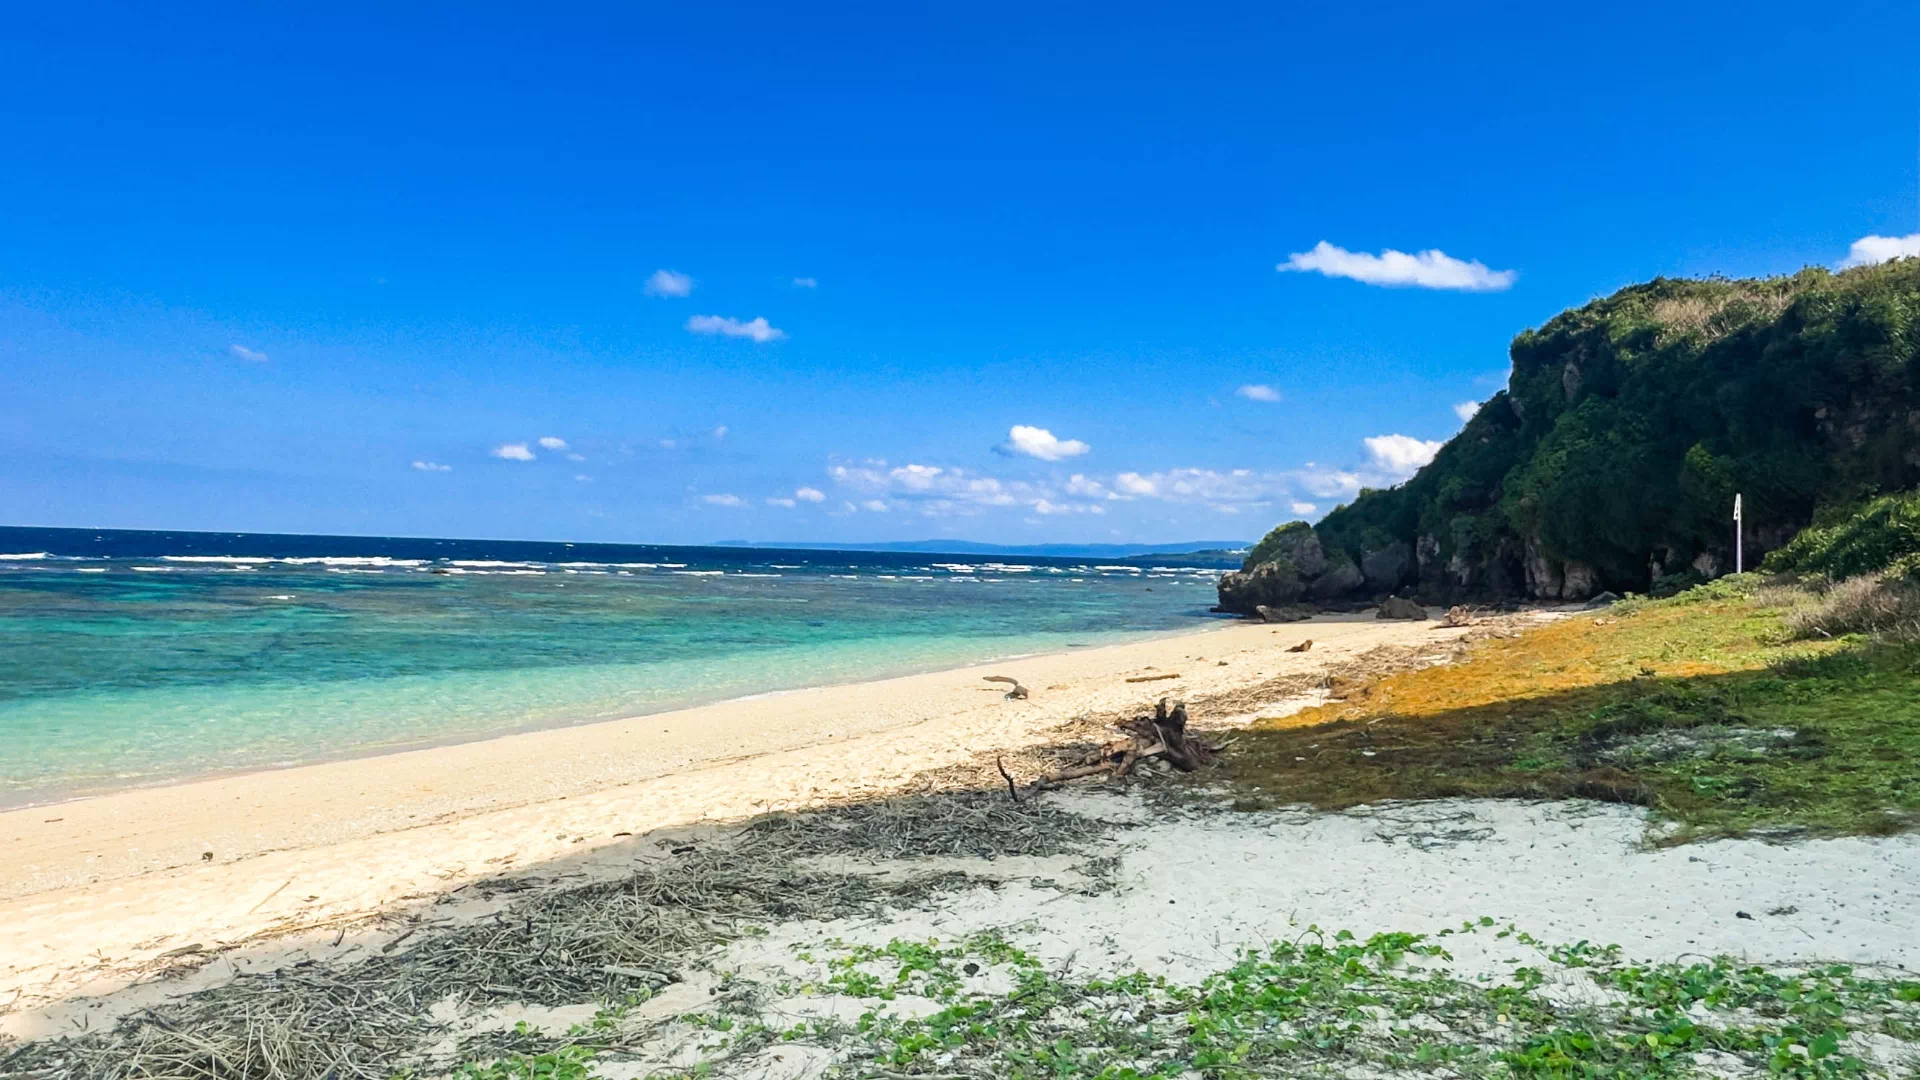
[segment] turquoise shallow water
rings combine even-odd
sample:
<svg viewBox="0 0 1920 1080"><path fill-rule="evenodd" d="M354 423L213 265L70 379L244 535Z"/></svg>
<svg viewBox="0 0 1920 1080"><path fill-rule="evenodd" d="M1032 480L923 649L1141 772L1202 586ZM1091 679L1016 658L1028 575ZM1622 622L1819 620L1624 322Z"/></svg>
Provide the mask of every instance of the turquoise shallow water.
<svg viewBox="0 0 1920 1080"><path fill-rule="evenodd" d="M350 539L139 534L0 528L0 804L17 804L232 771L277 766L628 716L770 691L864 679L1203 627L1215 569L1026 559L996 563L949 556Z"/></svg>

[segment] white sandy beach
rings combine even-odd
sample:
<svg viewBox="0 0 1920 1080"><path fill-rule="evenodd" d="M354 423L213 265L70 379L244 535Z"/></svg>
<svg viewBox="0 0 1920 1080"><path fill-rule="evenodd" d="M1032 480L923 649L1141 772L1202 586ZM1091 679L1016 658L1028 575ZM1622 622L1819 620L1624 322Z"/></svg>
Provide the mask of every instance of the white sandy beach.
<svg viewBox="0 0 1920 1080"><path fill-rule="evenodd" d="M520 895L467 887L504 878L560 887L619 877L671 857L667 847L726 839L729 824L756 813L915 790L935 772L1059 740L1082 717L1144 707L1164 693L1197 700L1238 691L1251 710L1196 719L1230 725L1313 701L1247 692L1276 677L1312 674L1386 644L1439 661L1463 630L1341 616L1280 627L1232 623L1207 632L972 668L750 699L632 720L118 794L0 815L0 1035L32 1039L99 1028L173 997L293 964L346 962L392 952L415 934L489 918ZM1004 932L1048 962L1191 979L1221 966L1241 947L1321 928L1434 933L1486 916L1554 941L1616 942L1633 958L1733 955L1768 964L1839 960L1880 970L1920 967L1910 928L1920 917L1920 838L1907 836L1780 843L1725 841L1654 851L1644 841L1645 811L1611 804L1453 801L1319 813L1299 809L1162 818L1099 781L1050 798L1080 814L1134 822L1114 846L1113 888L1061 892L1083 872L1085 856L848 859L841 872L906 875L964 870L975 885L877 919L789 922L727 948L646 1007L665 1026L655 1060L608 1064L600 1076L638 1076L701 1053L712 1032L672 1018L702 1008L716 977L774 986L811 977L795 960L812 941L956 940L983 931ZM595 1006L466 1008L437 1004L458 1031L577 1023ZM1460 970L1490 978L1524 958L1491 933L1451 942ZM804 1080L832 1061L822 1050L798 1048L740 1068L738 1076ZM1030 701L1007 701L982 674L1012 674L1035 691ZM1910 1047L1861 1047L1897 1069ZM1583 980L1562 972L1560 992L1582 994ZM804 1008L862 1007L828 997ZM1284 651L1311 637L1310 653Z"/></svg>
<svg viewBox="0 0 1920 1080"><path fill-rule="evenodd" d="M332 925L437 897L474 880L564 862L570 872L591 873L596 859L615 869L653 831L901 790L926 772L969 762L981 753L1046 743L1051 731L1081 715L1146 705L1163 695L1192 697L1246 687L1280 675L1312 671L1384 644L1445 644L1460 631L1362 616L1331 617L1283 627L1233 623L1181 636L1031 657L992 665L751 698L627 720L120 793L0 814L0 1009L107 992L130 981L155 956L192 945L218 950L292 928ZM1009 702L982 674L1009 674L1033 689L1031 700ZM1308 654L1284 651L1308 636L1316 642ZM1172 674L1180 678L1128 684L1127 677Z"/></svg>

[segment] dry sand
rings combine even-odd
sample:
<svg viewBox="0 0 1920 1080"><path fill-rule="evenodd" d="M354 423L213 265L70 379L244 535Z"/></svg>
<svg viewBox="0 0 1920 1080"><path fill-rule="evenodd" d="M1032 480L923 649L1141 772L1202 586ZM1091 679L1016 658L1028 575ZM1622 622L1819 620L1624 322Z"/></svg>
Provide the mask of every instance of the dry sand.
<svg viewBox="0 0 1920 1080"><path fill-rule="evenodd" d="M1461 631L1348 615L1281 627L1235 623L1175 637L1033 657L980 667L745 699L677 712L432 749L229 777L0 813L0 1032L40 1029L32 1017L63 999L104 994L126 985L165 953L184 948L229 949L229 968L283 947L267 938L292 931L322 933L373 913L418 908L475 880L516 872L581 876L617 873L647 833L902 789L930 771L970 763L983 752L1039 745L1077 717L1144 705L1165 693L1190 698L1245 688L1279 675L1308 673L1385 644L1444 646ZM982 674L1011 674L1033 690L1030 701L1007 701ZM1308 636L1316 642L1309 654L1283 651ZM1129 684L1128 678L1171 674L1180 678Z"/></svg>

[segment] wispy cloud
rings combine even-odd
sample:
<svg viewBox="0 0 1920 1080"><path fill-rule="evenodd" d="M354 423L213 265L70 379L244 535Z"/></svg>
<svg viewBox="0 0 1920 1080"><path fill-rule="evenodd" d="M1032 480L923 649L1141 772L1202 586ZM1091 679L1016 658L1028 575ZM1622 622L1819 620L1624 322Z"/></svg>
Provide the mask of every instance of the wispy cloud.
<svg viewBox="0 0 1920 1080"><path fill-rule="evenodd" d="M1279 391L1268 385L1262 384L1247 384L1239 387L1236 392L1238 396L1255 401L1271 403L1280 401L1282 397Z"/></svg>
<svg viewBox="0 0 1920 1080"><path fill-rule="evenodd" d="M735 318L709 315L695 315L688 320L685 327L688 331L699 334L748 338L759 344L782 340L787 336L785 332L770 325L767 319L759 317L744 322Z"/></svg>
<svg viewBox="0 0 1920 1080"><path fill-rule="evenodd" d="M1891 237L1876 235L1869 235L1853 242L1848 255L1838 266L1845 268L1876 264L1904 257L1920 257L1920 232L1902 237Z"/></svg>
<svg viewBox="0 0 1920 1080"><path fill-rule="evenodd" d="M1470 401L1454 404L1451 409L1462 422L1470 421L1478 412L1482 403Z"/></svg>
<svg viewBox="0 0 1920 1080"><path fill-rule="evenodd" d="M729 493L716 493L702 496L702 501L710 505L733 508L744 506L744 501L739 496Z"/></svg>
<svg viewBox="0 0 1920 1080"><path fill-rule="evenodd" d="M1076 473L1070 476L1066 489L1068 494L1079 498L1101 500L1120 500L1124 497L1111 489L1106 485L1097 479Z"/></svg>
<svg viewBox="0 0 1920 1080"><path fill-rule="evenodd" d="M411 467L417 470L427 472L452 472L452 466L423 460L414 460Z"/></svg>
<svg viewBox="0 0 1920 1080"><path fill-rule="evenodd" d="M718 425L712 430L711 434L714 439L718 440L726 438L730 430L727 425Z"/></svg>
<svg viewBox="0 0 1920 1080"><path fill-rule="evenodd" d="M263 352L252 349L244 345L235 343L229 346L228 353L234 357L241 360L254 363L264 363L269 361L269 356Z"/></svg>
<svg viewBox="0 0 1920 1080"><path fill-rule="evenodd" d="M1038 515L1034 520L1062 515L1100 515L1143 502L1202 507L1219 514L1318 514L1329 499L1344 501L1365 488L1396 485L1432 459L1443 444L1396 433L1362 439L1355 463L1333 466L1310 461L1300 468L1272 470L1190 467L1098 474L1082 472L1016 479L999 477L952 466L912 462L897 465L880 458L832 462L827 470L849 512L881 503L893 512L931 517L979 515L1003 510Z"/></svg>
<svg viewBox="0 0 1920 1080"><path fill-rule="evenodd" d="M690 295L695 286L694 280L686 274L667 269L659 269L649 276L644 286L645 293L650 296L670 298L682 298Z"/></svg>
<svg viewBox="0 0 1920 1080"><path fill-rule="evenodd" d="M886 502L889 507L907 509L926 517L973 516L994 508L1031 505L1040 500L1059 500L1059 494L1048 485L1016 480L1004 480L958 468L914 463L892 466L880 459L851 464L837 463L827 470L835 482L859 495L883 497L868 500Z"/></svg>
<svg viewBox="0 0 1920 1080"><path fill-rule="evenodd" d="M548 450L561 451L568 449L567 441L557 436L545 436L537 440L539 446Z"/></svg>
<svg viewBox="0 0 1920 1080"><path fill-rule="evenodd" d="M536 460L536 455L531 451L527 443L510 443L498 446L491 451L491 455L499 459L526 462Z"/></svg>
<svg viewBox="0 0 1920 1080"><path fill-rule="evenodd" d="M822 491L812 487L803 486L796 489L794 496L798 500L814 503L820 503L825 501L826 497Z"/></svg>
<svg viewBox="0 0 1920 1080"><path fill-rule="evenodd" d="M1284 475L1259 472L1249 469L1218 470L1202 468L1175 468L1150 473L1124 472L1114 476L1114 488L1125 496L1219 506L1272 502L1285 494L1287 484Z"/></svg>
<svg viewBox="0 0 1920 1080"><path fill-rule="evenodd" d="M1097 514L1105 514L1106 508L1098 503L1056 502L1043 498L1032 503L1032 510L1043 515L1062 515L1082 513Z"/></svg>
<svg viewBox="0 0 1920 1080"><path fill-rule="evenodd" d="M1296 486L1319 498L1332 498L1351 495L1358 492L1364 484L1363 478L1355 471L1308 461L1303 467L1286 474L1290 486Z"/></svg>
<svg viewBox="0 0 1920 1080"><path fill-rule="evenodd" d="M1004 451L1052 462L1089 453L1090 447L1086 443L1073 439L1060 439L1047 429L1026 425L1015 425L1010 428L1008 440L1003 446Z"/></svg>
<svg viewBox="0 0 1920 1080"><path fill-rule="evenodd" d="M1373 466L1397 481L1406 479L1420 468L1430 463L1444 444L1439 441L1427 441L1400 434L1389 434L1363 438Z"/></svg>
<svg viewBox="0 0 1920 1080"><path fill-rule="evenodd" d="M816 279L812 277L796 277L792 279L792 285L797 288L812 289L817 288L818 283Z"/></svg>
<svg viewBox="0 0 1920 1080"><path fill-rule="evenodd" d="M768 505L785 508L794 508L797 504L796 500L792 498L782 497L768 497L765 501Z"/></svg>
<svg viewBox="0 0 1920 1080"><path fill-rule="evenodd" d="M887 502L879 499L870 499L861 503L861 507L871 512L888 512L891 508Z"/></svg>
<svg viewBox="0 0 1920 1080"><path fill-rule="evenodd" d="M1365 252L1351 252L1322 240L1308 252L1293 254L1276 268L1283 272L1316 272L1329 277L1346 278L1372 285L1466 291L1503 291L1510 288L1518 277L1514 270L1493 270L1481 262L1456 259L1438 250L1429 250L1411 254L1389 249L1377 255Z"/></svg>

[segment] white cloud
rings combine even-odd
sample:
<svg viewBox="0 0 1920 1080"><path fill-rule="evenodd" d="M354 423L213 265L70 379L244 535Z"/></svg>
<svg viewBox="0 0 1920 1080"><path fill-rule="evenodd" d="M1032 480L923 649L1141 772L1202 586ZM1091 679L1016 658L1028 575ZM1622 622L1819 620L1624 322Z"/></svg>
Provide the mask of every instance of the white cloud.
<svg viewBox="0 0 1920 1080"><path fill-rule="evenodd" d="M1844 268L1876 264L1903 257L1920 257L1920 232L1902 237L1893 237L1870 235L1853 242L1848 255L1838 266Z"/></svg>
<svg viewBox="0 0 1920 1080"><path fill-rule="evenodd" d="M863 495L884 496L894 504L906 503L924 516L973 515L992 507L1004 507L1049 497L1054 493L1047 486L1021 481L1003 481L995 477L972 474L962 469L911 463L890 468L885 461L872 460L858 464L833 464L827 471L835 482Z"/></svg>
<svg viewBox="0 0 1920 1080"><path fill-rule="evenodd" d="M878 499L869 499L860 504L865 509L872 512L887 512L890 508L889 504L882 500Z"/></svg>
<svg viewBox="0 0 1920 1080"><path fill-rule="evenodd" d="M662 449L669 450L675 450L678 446L677 441L672 439L661 439L658 444Z"/></svg>
<svg viewBox="0 0 1920 1080"><path fill-rule="evenodd" d="M1317 513L1318 507L1315 503L1302 501L1294 501L1289 504L1290 512L1304 517Z"/></svg>
<svg viewBox="0 0 1920 1080"><path fill-rule="evenodd" d="M526 443L509 443L496 447L491 451L491 455L500 459L526 462L535 460L536 456L529 448Z"/></svg>
<svg viewBox="0 0 1920 1080"><path fill-rule="evenodd" d="M573 479L578 482L587 483L591 482L592 478L590 476L583 474L576 474Z"/></svg>
<svg viewBox="0 0 1920 1080"><path fill-rule="evenodd" d="M794 508L797 504L795 498L777 497L769 497L765 500L768 505L785 508Z"/></svg>
<svg viewBox="0 0 1920 1080"><path fill-rule="evenodd" d="M712 431L712 437L717 440L725 438L728 434L730 429L725 425L718 425Z"/></svg>
<svg viewBox="0 0 1920 1080"><path fill-rule="evenodd" d="M792 281L793 286L797 288L813 289L817 287L818 283L816 279L812 277L794 277Z"/></svg>
<svg viewBox="0 0 1920 1080"><path fill-rule="evenodd" d="M1287 485L1285 476L1242 469L1223 471L1198 468L1177 468L1146 474L1128 472L1115 476L1115 486L1127 494L1173 502L1209 504L1217 509L1223 506L1271 502L1283 495Z"/></svg>
<svg viewBox="0 0 1920 1080"><path fill-rule="evenodd" d="M238 359L255 363L266 363L269 359L267 354L236 343L229 346L229 354Z"/></svg>
<svg viewBox="0 0 1920 1080"><path fill-rule="evenodd" d="M430 472L452 472L452 466L423 460L416 460L412 462L412 467L416 470Z"/></svg>
<svg viewBox="0 0 1920 1080"><path fill-rule="evenodd" d="M568 460L576 462L583 462L587 460L584 455L577 453L569 453L567 456Z"/></svg>
<svg viewBox="0 0 1920 1080"><path fill-rule="evenodd" d="M1059 515L1080 513L1105 514L1105 507L1097 503L1062 503L1043 498L1032 503L1033 510L1042 515Z"/></svg>
<svg viewBox="0 0 1920 1080"><path fill-rule="evenodd" d="M692 333L748 338L757 343L766 343L783 339L787 336L785 332L771 326L763 316L744 322L734 318L709 315L695 315L688 320L684 327Z"/></svg>
<svg viewBox="0 0 1920 1080"><path fill-rule="evenodd" d="M1468 401L1455 404L1451 409L1462 422L1470 421L1482 406L1480 402Z"/></svg>
<svg viewBox="0 0 1920 1080"><path fill-rule="evenodd" d="M908 464L892 470L891 477L909 490L924 491L930 489L938 478L947 471L939 467L916 464Z"/></svg>
<svg viewBox="0 0 1920 1080"><path fill-rule="evenodd" d="M720 493L701 496L704 502L711 505L726 507L740 507L744 505L744 501L739 497L730 493Z"/></svg>
<svg viewBox="0 0 1920 1080"><path fill-rule="evenodd" d="M1240 396L1250 400L1262 402L1279 402L1283 396L1271 386L1263 384L1247 384L1239 387L1236 392Z"/></svg>
<svg viewBox="0 0 1920 1080"><path fill-rule="evenodd" d="M1377 470L1348 470L1309 462L1301 468L1278 471L1259 471L1243 468L1224 470L1197 468L1176 468L1145 474L1134 472L1121 473L1114 478L1114 488L1128 496L1161 500L1166 502L1205 505L1219 512L1230 512L1228 508L1250 508L1293 503L1303 494L1318 498L1350 496L1364 486L1386 484L1392 479Z"/></svg>
<svg viewBox="0 0 1920 1080"><path fill-rule="evenodd" d="M1362 477L1353 472L1308 461L1305 466L1292 472L1289 477L1292 482L1304 488L1312 495L1327 498L1357 493L1363 485Z"/></svg>
<svg viewBox="0 0 1920 1080"><path fill-rule="evenodd" d="M559 451L568 449L568 444L563 438L552 436L538 438L538 445L545 449Z"/></svg>
<svg viewBox="0 0 1920 1080"><path fill-rule="evenodd" d="M1396 480L1404 480L1422 467L1430 463L1444 444L1439 441L1426 441L1399 434L1390 434L1363 438L1373 466Z"/></svg>
<svg viewBox="0 0 1920 1080"><path fill-rule="evenodd" d="M1086 454L1091 448L1085 443L1074 439L1061 440L1047 429L1026 425L1013 425L1010 430L1006 450L1047 461L1059 461L1066 458Z"/></svg>
<svg viewBox="0 0 1920 1080"><path fill-rule="evenodd" d="M1329 277L1347 278L1368 284L1395 287L1403 286L1466 291L1503 291L1511 287L1518 273L1511 270L1494 271L1481 262L1455 259L1438 250L1429 250L1411 254L1389 249L1377 255L1364 252L1351 252L1322 240L1310 252L1290 254L1287 262L1277 265L1279 271L1317 272Z"/></svg>
<svg viewBox="0 0 1920 1080"><path fill-rule="evenodd" d="M1110 489L1099 480L1076 473L1070 477L1067 486L1067 493L1082 498L1109 500L1122 500L1126 498Z"/></svg>
<svg viewBox="0 0 1920 1080"><path fill-rule="evenodd" d="M648 296L680 298L690 295L694 288L695 282L689 275L666 269L658 269L645 282L644 290Z"/></svg>
<svg viewBox="0 0 1920 1080"><path fill-rule="evenodd" d="M822 491L811 487L803 486L796 489L794 497L800 500L813 503L822 503L826 497Z"/></svg>

